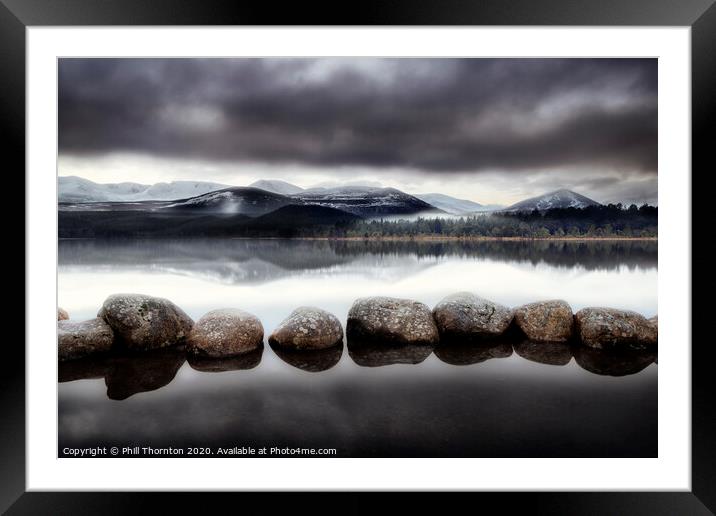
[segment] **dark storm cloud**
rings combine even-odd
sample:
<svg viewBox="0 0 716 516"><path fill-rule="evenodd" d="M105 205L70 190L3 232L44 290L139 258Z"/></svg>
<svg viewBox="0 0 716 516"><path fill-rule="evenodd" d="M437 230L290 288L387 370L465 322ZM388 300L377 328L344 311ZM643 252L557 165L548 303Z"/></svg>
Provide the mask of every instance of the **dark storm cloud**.
<svg viewBox="0 0 716 516"><path fill-rule="evenodd" d="M59 67L59 143L61 152L87 155L118 151L142 152L160 156L326 166L351 165L374 167L398 166L433 171L515 170L579 165L624 168L647 173L656 173L657 145L657 65L654 59L213 59L61 59Z"/></svg>

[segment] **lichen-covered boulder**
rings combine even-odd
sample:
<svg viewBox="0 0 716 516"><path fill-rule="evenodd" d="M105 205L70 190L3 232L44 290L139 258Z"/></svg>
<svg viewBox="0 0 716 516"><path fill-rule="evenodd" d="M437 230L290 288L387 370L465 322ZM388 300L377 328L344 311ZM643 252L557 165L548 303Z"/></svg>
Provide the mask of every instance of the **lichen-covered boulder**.
<svg viewBox="0 0 716 516"><path fill-rule="evenodd" d="M70 318L68 312L62 308L58 306L57 313L57 319L58 321L67 320Z"/></svg>
<svg viewBox="0 0 716 516"><path fill-rule="evenodd" d="M641 347L652 346L657 343L657 328L642 315L632 311L607 308L590 307L582 309L575 314L575 322L579 336L583 344L595 348L632 347Z"/></svg>
<svg viewBox="0 0 716 516"><path fill-rule="evenodd" d="M262 324L256 316L242 310L229 308L210 311L199 319L194 325L189 335L187 343L188 347L187 351L191 354L209 357L226 357L238 355L256 350L263 344L264 330Z"/></svg>
<svg viewBox="0 0 716 516"><path fill-rule="evenodd" d="M96 318L90 320L79 322L63 320L58 322L58 357L59 361L70 360L109 351L112 347L114 340L114 334L111 327L101 318Z"/></svg>
<svg viewBox="0 0 716 516"><path fill-rule="evenodd" d="M433 309L433 315L440 334L458 337L492 337L500 335L508 328L513 319L513 311L505 306L480 297L468 292L461 292L444 297Z"/></svg>
<svg viewBox="0 0 716 516"><path fill-rule="evenodd" d="M346 331L349 336L380 343L432 345L438 342L439 334L431 311L425 304L411 300L386 297L369 297L356 300L349 311Z"/></svg>
<svg viewBox="0 0 716 516"><path fill-rule="evenodd" d="M296 309L273 331L269 338L270 343L281 347L310 350L323 349L334 346L343 341L343 331L340 321L332 314L319 308L302 306Z"/></svg>
<svg viewBox="0 0 716 516"><path fill-rule="evenodd" d="M531 341L564 342L571 338L574 323L572 310L569 304L561 300L552 300L527 304L515 309L514 318L517 325Z"/></svg>
<svg viewBox="0 0 716 516"><path fill-rule="evenodd" d="M107 298L97 316L102 318L111 326L122 345L128 349L141 350L160 348L178 343L187 337L193 325L192 319L171 301L142 294L114 294Z"/></svg>

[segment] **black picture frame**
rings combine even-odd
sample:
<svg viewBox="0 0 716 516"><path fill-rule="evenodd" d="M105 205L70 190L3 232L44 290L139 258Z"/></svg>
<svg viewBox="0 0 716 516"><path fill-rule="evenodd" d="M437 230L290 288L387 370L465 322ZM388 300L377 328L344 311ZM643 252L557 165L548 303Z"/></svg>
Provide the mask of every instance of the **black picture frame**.
<svg viewBox="0 0 716 516"><path fill-rule="evenodd" d="M715 170L713 146L716 108L716 0L602 0L596 3L583 0L366 0L349 4L338 2L327 4L295 2L282 5L269 1L171 0L0 0L0 127L7 175L25 169L25 29L32 26L102 25L520 25L623 26L685 26L691 28L692 100L692 235L707 224L708 190L693 187L707 169ZM479 493L479 503L494 503L502 511L523 508L533 514L716 514L716 411L713 404L714 378L710 365L714 346L706 339L697 339L692 327L692 492ZM14 336L5 343L0 376L0 396L3 412L0 422L0 510L12 514L106 514L141 513L158 501L166 512L174 506L184 511L206 511L206 503L186 493L164 493L135 495L131 493L55 493L25 492L25 351ZM341 512L360 512L380 506L382 494L352 494L340 503ZM303 504L306 494L292 493L272 497L273 503ZM240 495L242 507L252 502L256 494L223 494L219 496L231 504ZM692 320L699 321L707 317L708 304L693 303ZM424 494L414 494L407 503L428 509ZM703 271L707 261L692 254L692 271ZM709 289L710 281L698 281L696 289ZM320 505L330 510L332 503L326 499ZM18 181L17 191L24 191L24 181ZM316 503L310 503L311 510L321 510Z"/></svg>

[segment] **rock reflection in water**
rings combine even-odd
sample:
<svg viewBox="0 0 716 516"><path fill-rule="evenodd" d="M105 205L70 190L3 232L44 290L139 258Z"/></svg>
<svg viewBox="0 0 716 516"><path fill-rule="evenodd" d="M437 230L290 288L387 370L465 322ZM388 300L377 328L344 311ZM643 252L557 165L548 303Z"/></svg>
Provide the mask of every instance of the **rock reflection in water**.
<svg viewBox="0 0 716 516"><path fill-rule="evenodd" d="M111 364L109 356L103 355L102 356L81 358L76 360L62 361L58 362L58 381L61 383L87 379L103 379L109 370Z"/></svg>
<svg viewBox="0 0 716 516"><path fill-rule="evenodd" d="M271 344L271 348L280 359L294 367L309 372L321 372L332 368L338 363L343 353L343 342L326 349L314 350L295 350Z"/></svg>
<svg viewBox="0 0 716 516"><path fill-rule="evenodd" d="M517 355L527 360L543 364L559 366L563 366L568 364L572 357L572 351L569 343L550 342L537 342L528 340L524 340L515 344L514 349Z"/></svg>
<svg viewBox="0 0 716 516"><path fill-rule="evenodd" d="M182 346L133 354L97 357L59 363L58 377L60 382L66 382L83 379L95 379L104 377L107 390L107 398L114 400L124 400L135 394L156 390L169 384L185 361L185 352Z"/></svg>
<svg viewBox="0 0 716 516"><path fill-rule="evenodd" d="M595 374L607 376L625 376L635 374L643 370L656 360L656 353L649 351L639 351L635 350L631 351L604 350L596 349L585 346L577 346L573 351L576 363L584 369Z"/></svg>
<svg viewBox="0 0 716 516"><path fill-rule="evenodd" d="M375 367L398 364L418 364L424 361L433 351L433 346L427 345L395 344L387 345L383 343L376 343L349 337L347 345L349 355L356 364L363 367Z"/></svg>
<svg viewBox="0 0 716 516"><path fill-rule="evenodd" d="M512 346L506 342L481 340L472 342L463 340L451 340L447 342L443 341L434 349L435 355L444 363L458 366L476 364L492 359L499 358L507 358L511 356L513 351Z"/></svg>
<svg viewBox="0 0 716 516"><path fill-rule="evenodd" d="M105 378L108 398L115 400L122 400L138 393L156 390L169 384L185 361L185 352L183 348L178 347L152 351L140 354L114 357L111 362L111 366Z"/></svg>
<svg viewBox="0 0 716 516"><path fill-rule="evenodd" d="M198 371L211 373L253 369L260 364L263 352L263 345L255 350L239 355L223 358L218 358L204 357L191 354L187 355L187 361L192 368Z"/></svg>

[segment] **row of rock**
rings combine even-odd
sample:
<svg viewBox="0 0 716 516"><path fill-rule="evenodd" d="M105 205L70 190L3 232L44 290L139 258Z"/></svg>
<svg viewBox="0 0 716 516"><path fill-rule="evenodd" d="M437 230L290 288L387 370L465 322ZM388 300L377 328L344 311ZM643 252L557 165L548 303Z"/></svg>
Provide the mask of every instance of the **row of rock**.
<svg viewBox="0 0 716 516"><path fill-rule="evenodd" d="M585 345L597 348L622 347L642 347L656 345L658 336L657 317L648 320L637 312L607 308L585 308L573 314L571 307L565 301L557 300L532 303L513 309L467 292L461 292L449 296L440 301L432 311L425 305L415 301L383 297L364 298L355 301L348 315L347 333L367 338L405 344L436 344L441 337L466 338L493 338L503 336L513 322L529 340L540 342L568 342L576 337Z"/></svg>
<svg viewBox="0 0 716 516"><path fill-rule="evenodd" d="M574 314L565 301L547 301L524 305L514 310L470 293L459 293L447 297L438 303L432 311L424 304L416 301L384 297L358 298L349 311L346 329L349 338L378 345L434 345L442 338L470 340L501 337L514 325L530 340L538 342L566 342L576 337L585 345L597 348L616 347L647 347L657 344L657 318L649 320L634 312L604 308L586 308ZM257 349L263 344L264 330L260 320L250 313L236 309L222 309L209 312L195 322L170 300L138 294L117 294L107 298L95 319L81 322L70 321L67 312L58 309L58 343L60 360L69 360L118 348L130 350L151 350L185 342L189 354L212 358L241 355ZM298 307L269 336L270 344L294 350L313 350L330 348L343 342L343 329L340 322L333 314L315 307Z"/></svg>

